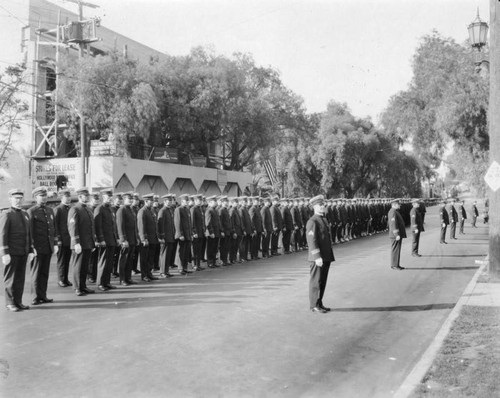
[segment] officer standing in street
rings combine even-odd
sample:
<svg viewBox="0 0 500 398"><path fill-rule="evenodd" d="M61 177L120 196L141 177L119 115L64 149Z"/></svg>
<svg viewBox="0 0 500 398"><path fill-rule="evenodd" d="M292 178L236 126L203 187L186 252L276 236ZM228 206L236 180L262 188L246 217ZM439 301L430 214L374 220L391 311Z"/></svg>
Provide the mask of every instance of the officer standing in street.
<svg viewBox="0 0 500 398"><path fill-rule="evenodd" d="M139 241L137 229L137 220L135 212L132 208L133 192L127 192L122 194L123 204L116 212L116 218L118 237L120 248L120 253L118 262L119 266L119 270L120 284L123 286L128 286L135 283L131 277L135 251Z"/></svg>
<svg viewBox="0 0 500 398"><path fill-rule="evenodd" d="M71 192L67 188L58 192L62 202L54 208L55 233L55 239L59 247L57 254L58 285L61 287L73 286L72 285L68 278L70 258L71 258L71 250L70 245L71 241L67 223L71 200Z"/></svg>
<svg viewBox="0 0 500 398"><path fill-rule="evenodd" d="M252 204L249 209L249 213L252 227L251 246L250 250L251 254L251 259L254 260L260 259L259 254L258 254L261 244L263 230L263 226L260 205L260 201L258 196L250 197Z"/></svg>
<svg viewBox="0 0 500 398"><path fill-rule="evenodd" d="M202 194L198 194L194 196L194 204L190 210L191 214L191 218L193 229L193 239L192 243L193 261L193 269L196 271L201 271L205 269L201 265L201 261L203 257L202 246L203 239L205 234L205 217L204 213L202 209Z"/></svg>
<svg viewBox="0 0 500 398"><path fill-rule="evenodd" d="M391 241L391 269L402 270L405 268L400 265L400 256L402 244L402 239L407 237L405 227L404 221L398 210L400 207L400 203L399 199L395 199L391 201L391 208L388 213L388 219L389 237Z"/></svg>
<svg viewBox="0 0 500 398"><path fill-rule="evenodd" d="M19 189L10 189L8 193L11 206L10 208L0 213L0 255L4 268L4 282L6 306L7 310L12 312L16 312L30 308L22 303L22 298L24 289L27 261L31 262L34 256L34 254L29 223L29 217L26 211L22 210L21 205L23 201L24 195L23 191Z"/></svg>
<svg viewBox="0 0 500 398"><path fill-rule="evenodd" d="M175 252L175 234L174 217L172 209L172 194L167 194L162 196L164 203L158 214L157 224L158 236L160 244L160 278L164 279L173 276L169 271L170 267L174 264Z"/></svg>
<svg viewBox="0 0 500 398"><path fill-rule="evenodd" d="M116 287L111 284L111 275L113 268L115 249L118 244L118 236L115 215L111 208L113 193L111 189L101 190L102 199L102 203L94 209L94 217L95 229L97 240L98 249L97 281L98 289L102 291L107 291Z"/></svg>
<svg viewBox="0 0 500 398"><path fill-rule="evenodd" d="M306 237L309 250L308 259L310 268L309 298L311 311L318 313L326 313L331 310L323 305L323 298L327 282L328 275L331 262L335 261L329 229L325 215L325 205L323 195L319 195L310 199L310 204L313 208L314 212L313 216L307 221L306 228Z"/></svg>
<svg viewBox="0 0 500 398"><path fill-rule="evenodd" d="M479 213L477 207L477 203L475 200L473 203L471 213L472 211L472 222L471 224L473 228L477 228L476 224L477 218L479 215Z"/></svg>
<svg viewBox="0 0 500 398"><path fill-rule="evenodd" d="M179 195L180 206L175 209L174 214L175 236L179 243L179 257L181 264L179 272L182 276L192 272L188 270L188 262L191 249L192 235L193 230L188 202L189 195L185 194Z"/></svg>
<svg viewBox="0 0 500 398"><path fill-rule="evenodd" d="M55 239L55 234L54 213L52 208L46 206L47 200L47 189L44 187L37 187L32 192L36 202L37 203L28 210L28 214L30 218L30 227L35 251L36 255L31 262L32 301L32 305L36 305L53 302L53 299L47 298L47 290L52 252L57 253L59 248Z"/></svg>
<svg viewBox="0 0 500 398"><path fill-rule="evenodd" d="M157 277L153 276L154 262L156 251L156 245L159 245L157 230L157 218L152 208L154 193L143 195L144 205L137 213L137 222L139 237L141 242L140 249L140 255L141 279L146 282L158 279Z"/></svg>
<svg viewBox="0 0 500 398"><path fill-rule="evenodd" d="M417 199L412 199L412 208L410 211L411 226L412 234L412 256L421 257L419 253L419 247L420 233L424 231L423 222L422 216L420 212L420 201Z"/></svg>
<svg viewBox="0 0 500 398"><path fill-rule="evenodd" d="M269 247L271 238L271 234L273 233L273 229L272 216L270 211L271 203L271 199L268 197L264 197L264 204L261 210L262 230L263 228L262 237L262 243L261 241L262 249L262 257L266 258L270 257L269 251Z"/></svg>
<svg viewBox="0 0 500 398"><path fill-rule="evenodd" d="M455 199L450 199L449 211L450 231L450 239L452 239L456 240L456 227L458 220L458 214L454 206Z"/></svg>
<svg viewBox="0 0 500 398"><path fill-rule="evenodd" d="M92 251L95 249L95 234L93 214L87 206L89 199L89 189L84 187L77 190L76 193L78 196L78 203L71 207L68 214L68 228L71 239L71 247L72 253L70 262L73 269L74 284L77 297L96 292L86 287L86 278Z"/></svg>
<svg viewBox="0 0 500 398"><path fill-rule="evenodd" d="M273 230L271 237L271 243L270 241L271 249L271 256L277 256L282 254L278 252L278 250L280 233L281 235L283 228L283 220L280 209L279 196L275 194L272 198L272 204L269 208L271 215Z"/></svg>
<svg viewBox="0 0 500 398"><path fill-rule="evenodd" d="M206 230L205 234L207 238L207 266L210 268L214 268L218 267L216 264L217 248L218 250L220 236L221 232L221 227L219 215L216 209L217 203L216 196L211 196L206 198L208 206L205 212L205 224Z"/></svg>
<svg viewBox="0 0 500 398"><path fill-rule="evenodd" d="M447 226L449 225L449 218L448 213L445 207L446 203L443 199L440 204L440 212L439 210L441 229L440 238L440 242L441 244L445 244L447 243L445 240Z"/></svg>
<svg viewBox="0 0 500 398"><path fill-rule="evenodd" d="M464 227L465 221L467 218L467 213L465 209L464 202L463 200L462 200L458 202L459 204L458 212L459 214L459 233L463 235L464 234Z"/></svg>

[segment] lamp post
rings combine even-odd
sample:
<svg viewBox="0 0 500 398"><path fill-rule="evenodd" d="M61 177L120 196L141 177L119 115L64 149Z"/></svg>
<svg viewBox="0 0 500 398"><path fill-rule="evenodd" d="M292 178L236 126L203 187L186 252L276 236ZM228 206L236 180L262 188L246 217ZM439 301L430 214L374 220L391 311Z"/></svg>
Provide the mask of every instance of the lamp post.
<svg viewBox="0 0 500 398"><path fill-rule="evenodd" d="M476 18L468 27L469 39L472 47L476 50L475 57L476 71L484 75L485 73L489 71L489 62L486 57L485 53L482 51L483 47L487 44L487 36L489 27L487 23L481 20L479 16L479 10L478 8Z"/></svg>

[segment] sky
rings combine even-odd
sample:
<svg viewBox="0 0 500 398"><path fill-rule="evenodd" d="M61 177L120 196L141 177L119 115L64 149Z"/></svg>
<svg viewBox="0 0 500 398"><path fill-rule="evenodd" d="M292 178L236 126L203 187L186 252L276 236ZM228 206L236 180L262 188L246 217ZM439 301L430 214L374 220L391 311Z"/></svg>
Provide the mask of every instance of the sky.
<svg viewBox="0 0 500 398"><path fill-rule="evenodd" d="M331 100L347 103L356 117L371 117L375 122L386 107L391 96L406 89L412 77L411 62L421 38L434 30L461 43L467 39L467 27L475 18L478 7L482 20L489 21L489 0L87 0L101 8L84 8L85 17L101 16L103 25L157 50L173 55L185 55L195 46L211 47L217 54L230 56L236 52L251 53L257 65L270 66L278 70L285 85L302 97L308 112L323 112ZM20 20L15 18L15 0L0 0L0 50L5 39L1 27L20 25ZM76 7L63 0L50 0L75 12Z"/></svg>

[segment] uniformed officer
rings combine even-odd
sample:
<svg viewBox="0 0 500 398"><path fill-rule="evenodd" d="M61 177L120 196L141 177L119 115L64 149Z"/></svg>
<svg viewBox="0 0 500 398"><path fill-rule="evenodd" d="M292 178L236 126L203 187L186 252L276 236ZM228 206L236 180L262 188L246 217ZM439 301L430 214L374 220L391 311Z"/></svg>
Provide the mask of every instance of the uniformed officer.
<svg viewBox="0 0 500 398"><path fill-rule="evenodd" d="M419 247L420 233L424 231L423 221L422 216L420 212L420 199L412 199L412 208L410 212L411 225L412 235L412 256L421 257L419 253Z"/></svg>
<svg viewBox="0 0 500 398"><path fill-rule="evenodd" d="M52 252L57 253L59 248L55 239L55 234L54 213L52 208L46 206L47 200L47 189L44 187L36 187L32 193L36 203L27 211L30 218L30 226L34 248L36 254L31 263L31 278L32 286L31 290L32 296L32 305L36 305L53 302L53 299L47 298L47 290Z"/></svg>
<svg viewBox="0 0 500 398"><path fill-rule="evenodd" d="M239 251L240 259L243 262L252 260L247 257L251 251L251 244L253 231L252 222L249 211L250 203L250 199L246 196L242 196L237 199L239 204L238 209L242 223L243 229L243 236L241 240Z"/></svg>
<svg viewBox="0 0 500 398"><path fill-rule="evenodd" d="M462 200L458 202L459 204L458 212L459 216L459 233L463 235L464 234L464 227L465 221L467 218L467 213L465 209L464 202L463 200Z"/></svg>
<svg viewBox="0 0 500 398"><path fill-rule="evenodd" d="M282 230L282 236L283 254L290 254L291 252L290 250L291 236L293 228L293 220L291 212L289 206L289 198L282 198L280 202L280 208L283 225Z"/></svg>
<svg viewBox="0 0 500 398"><path fill-rule="evenodd" d="M113 193L111 189L101 189L102 203L94 209L94 219L98 250L97 281L98 289L102 291L107 291L116 287L111 284L111 275L113 267L115 251L118 244L118 235L115 214L111 208Z"/></svg>
<svg viewBox="0 0 500 398"><path fill-rule="evenodd" d="M230 248L231 236L231 220L230 215L228 209L229 204L227 196L219 196L220 206L218 210L219 214L220 224L221 228L219 244L219 254L222 267L229 265L228 258Z"/></svg>
<svg viewBox="0 0 500 398"><path fill-rule="evenodd" d="M205 234L207 238L207 264L209 268L217 268L216 262L217 250L218 249L221 230L220 220L218 212L216 209L217 203L217 196L211 196L206 198L208 206L205 212L205 222L206 230Z"/></svg>
<svg viewBox="0 0 500 398"><path fill-rule="evenodd" d="M78 198L78 203L71 207L68 213L68 228L71 239L71 247L72 253L70 262L73 269L74 286L77 296L82 296L87 294L94 293L94 290L87 288L86 283L86 278L92 251L95 249L95 234L93 214L87 206L90 194L88 187L82 187L76 191Z"/></svg>
<svg viewBox="0 0 500 398"><path fill-rule="evenodd" d="M331 262L335 261L328 223L325 217L325 206L323 194L313 197L310 201L310 205L313 207L314 213L307 222L306 227L306 237L309 250L308 259L310 268L309 298L311 311L319 313L325 313L331 310L323 305L323 298L327 282L328 275Z"/></svg>
<svg viewBox="0 0 500 398"><path fill-rule="evenodd" d="M477 202L475 201L474 200L471 211L472 213L472 220L471 224L473 228L477 228L476 223L477 219L479 215L479 212L477 208Z"/></svg>
<svg viewBox="0 0 500 398"><path fill-rule="evenodd" d="M402 270L405 268L400 265L400 256L402 244L402 239L406 237L406 231L404 221L398 210L400 207L400 199L395 199L391 201L391 208L388 213L388 219L389 237L391 241L391 269Z"/></svg>
<svg viewBox="0 0 500 398"><path fill-rule="evenodd" d="M450 234L449 238L452 239L456 240L456 227L458 220L458 214L454 206L454 204L456 200L454 199L450 199L449 202L449 211L448 211L450 226Z"/></svg>
<svg viewBox="0 0 500 398"><path fill-rule="evenodd" d="M178 272L182 275L192 272L188 270L189 253L191 249L192 235L192 225L190 213L188 206L189 194L183 194L179 196L180 206L175 209L174 214L175 236L179 243L179 258L182 265Z"/></svg>
<svg viewBox="0 0 500 398"><path fill-rule="evenodd" d="M271 214L271 218L273 226L273 231L271 237L271 255L273 256L282 255L278 252L279 238L281 233L283 229L283 220L280 209L279 196L275 194L272 198L272 204L269 209Z"/></svg>
<svg viewBox="0 0 500 398"><path fill-rule="evenodd" d="M119 192L114 194L113 203L110 208L111 208L111 210L115 216L115 222L116 220L116 214L118 210L123 203L123 196L122 198L123 192ZM118 274L118 269L119 259L121 248L119 244L116 245L113 260L112 276L116 278L116 277L120 276Z"/></svg>
<svg viewBox="0 0 500 398"><path fill-rule="evenodd" d="M34 256L34 252L29 223L29 217L26 211L22 210L21 205L23 201L24 195L23 191L19 189L12 189L8 191L11 207L0 214L0 255L4 268L4 282L6 306L7 310L12 312L16 312L30 308L22 303L22 299L24 288L27 261L31 261Z"/></svg>
<svg viewBox="0 0 500 398"><path fill-rule="evenodd" d="M261 243L262 236L263 230L263 226L260 205L260 200L258 196L250 197L252 204L249 209L249 215L250 215L252 231L250 252L252 261L259 259L258 253Z"/></svg>
<svg viewBox="0 0 500 398"><path fill-rule="evenodd" d="M293 247L296 252L302 249L302 231L303 227L299 204L300 201L298 197L293 200L293 206L291 210L292 217L293 223Z"/></svg>
<svg viewBox="0 0 500 398"><path fill-rule="evenodd" d="M124 286L128 286L135 283L131 277L135 251L139 240L137 229L137 219L133 209L132 211L133 192L127 192L122 194L123 204L116 212L116 218L118 237L118 242L120 246L119 269L120 284Z"/></svg>
<svg viewBox="0 0 500 398"><path fill-rule="evenodd" d="M157 220L158 226L158 236L160 244L160 278L164 279L173 276L169 271L170 267L173 265L175 256L175 235L174 216L172 206L172 194L166 194L161 197L164 201L164 205L159 211Z"/></svg>
<svg viewBox="0 0 500 398"><path fill-rule="evenodd" d="M238 207L238 198L236 197L229 198L230 206L229 211L231 222L230 242L229 259L230 264L234 264L237 260L238 253L241 241L243 237L243 225Z"/></svg>
<svg viewBox="0 0 500 398"><path fill-rule="evenodd" d="M202 194L198 194L193 196L194 204L190 210L193 229L193 239L192 243L193 261L194 263L192 268L196 271L201 271L205 269L201 266L201 262L203 255L202 248L202 244L206 229L205 224L205 217L204 213L202 209Z"/></svg>
<svg viewBox="0 0 500 398"><path fill-rule="evenodd" d="M59 248L57 252L58 286L63 287L72 286L72 284L68 278L69 266L71 255L71 250L70 245L71 241L67 223L71 200L71 193L69 189L63 189L58 192L62 202L54 208L55 234L55 239Z"/></svg>
<svg viewBox="0 0 500 398"><path fill-rule="evenodd" d="M152 272L154 268L154 257L156 253L156 245L159 245L157 230L157 219L152 207L154 195L155 194L152 193L141 196L144 201L144 206L140 208L137 214L137 222L139 237L141 244L139 249L140 255L141 279L146 282L158 279L157 277L153 276Z"/></svg>
<svg viewBox="0 0 500 398"><path fill-rule="evenodd" d="M89 265L87 280L90 283L94 283L96 282L98 266L98 249L92 251L91 257ZM95 209L100 203L100 195L97 191L90 194L90 203L88 204L88 208L93 215Z"/></svg>
<svg viewBox="0 0 500 398"><path fill-rule="evenodd" d="M263 198L264 204L261 209L262 229L263 229L262 236L262 257L266 258L270 257L269 251L269 247L272 233L273 233L273 229L272 216L270 210L271 205L272 201L270 197L267 196Z"/></svg>
<svg viewBox="0 0 500 398"><path fill-rule="evenodd" d="M441 244L445 244L447 243L445 240L447 226L449 225L449 216L447 211L445 207L446 203L444 200L440 202L440 207L439 211L441 228L440 238L440 242Z"/></svg>

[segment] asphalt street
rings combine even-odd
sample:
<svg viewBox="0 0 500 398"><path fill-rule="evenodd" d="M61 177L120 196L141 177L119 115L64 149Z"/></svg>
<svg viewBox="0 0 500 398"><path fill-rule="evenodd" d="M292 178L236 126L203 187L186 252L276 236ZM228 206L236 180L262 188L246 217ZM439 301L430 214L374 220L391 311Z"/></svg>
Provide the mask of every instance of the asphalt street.
<svg viewBox="0 0 500 398"><path fill-rule="evenodd" d="M42 305L20 313L1 311L0 396L7 397L290 397L390 397L398 388L431 342L477 269L474 260L484 258L487 252L487 228L481 222L476 230L466 225L466 235L458 235L446 245L439 244L438 208L428 208L425 228L421 241L421 258L411 257L411 239L404 239L401 264L408 269L401 271L391 270L389 264L389 241L387 232L334 246L336 260L331 269L324 303L333 309L328 315L309 312L307 251L147 283L81 297L75 296L71 288L58 288L53 261L48 294L56 302ZM24 304L31 302L28 271Z"/></svg>

